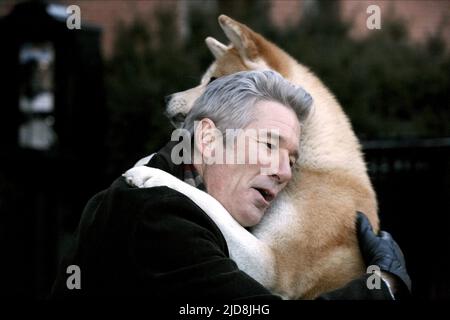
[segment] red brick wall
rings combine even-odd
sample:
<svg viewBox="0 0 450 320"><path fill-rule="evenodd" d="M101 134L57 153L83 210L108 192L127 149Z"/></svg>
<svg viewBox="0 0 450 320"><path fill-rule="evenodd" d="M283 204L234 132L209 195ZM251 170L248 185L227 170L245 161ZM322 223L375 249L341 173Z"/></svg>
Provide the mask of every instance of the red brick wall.
<svg viewBox="0 0 450 320"><path fill-rule="evenodd" d="M111 54L113 46L116 26L120 21L127 24L137 17L141 18L149 23L149 27L152 27L152 14L158 6L173 6L176 8L177 2L173 0L171 1L154 0L148 1L128 0L124 1L118 0L92 0L88 1L78 0L61 0L60 4L72 5L74 4L80 6L82 24L83 21L97 25L101 27L103 31L102 44L103 51L106 56Z"/></svg>
<svg viewBox="0 0 450 320"><path fill-rule="evenodd" d="M271 13L271 17L275 25L280 28L291 25L295 25L300 19L301 14L303 7L303 1L293 0L272 0Z"/></svg>
<svg viewBox="0 0 450 320"><path fill-rule="evenodd" d="M369 14L366 13L367 6L374 4L379 6L381 10L381 27L383 27L383 19L390 17L401 17L407 24L408 30L412 40L420 42L425 39L428 35L433 34L447 15L449 22L444 30L445 37L450 45L450 1L440 0L399 0L395 1L377 0L361 0L357 1L345 0L340 0L341 12L341 16L345 19L354 19L355 23L354 27L350 33L357 38L362 37L373 31L366 28L366 21Z"/></svg>
<svg viewBox="0 0 450 320"><path fill-rule="evenodd" d="M362 37L373 31L366 28L366 20L368 16L366 10L369 5L375 4L381 7L381 22L390 15L401 17L408 23L410 35L414 41L421 41L428 35L436 30L443 18L447 15L450 21L450 1L440 0L430 0L426 1L418 0L338 0L340 4L340 14L345 19L354 19L355 23L354 27L351 31L351 35L357 38ZM107 57L111 52L113 44L115 26L120 21L128 23L138 16L149 22L149 27L152 27L151 18L156 8L160 6L167 6L178 12L192 0L112 0L57 0L52 2L68 5L73 4L80 6L82 23L87 22L100 26L103 30L102 48ZM286 25L293 24L299 20L304 9L305 2L296 0L271 0L271 16L275 24L281 28ZM0 15L5 15L11 10L12 6L21 0L0 0ZM443 32L450 47L450 23Z"/></svg>

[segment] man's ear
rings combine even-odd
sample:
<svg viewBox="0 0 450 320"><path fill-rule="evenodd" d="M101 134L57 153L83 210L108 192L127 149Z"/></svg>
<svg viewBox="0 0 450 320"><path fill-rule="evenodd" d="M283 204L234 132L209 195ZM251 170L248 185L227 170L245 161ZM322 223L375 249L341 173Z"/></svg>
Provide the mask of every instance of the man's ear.
<svg viewBox="0 0 450 320"><path fill-rule="evenodd" d="M220 132L211 119L207 118L204 118L198 122L195 128L194 135L194 147L196 152L198 152L202 159L209 159L214 157L215 144L217 139Z"/></svg>

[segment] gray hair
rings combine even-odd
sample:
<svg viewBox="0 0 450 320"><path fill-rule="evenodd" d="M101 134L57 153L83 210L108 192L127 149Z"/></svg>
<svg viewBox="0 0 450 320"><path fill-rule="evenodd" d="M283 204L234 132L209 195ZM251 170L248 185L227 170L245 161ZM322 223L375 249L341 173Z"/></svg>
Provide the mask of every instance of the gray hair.
<svg viewBox="0 0 450 320"><path fill-rule="evenodd" d="M244 128L254 120L256 115L254 106L260 101L274 101L286 106L294 111L301 125L310 112L313 99L303 88L296 86L284 78L277 72L270 70L262 71L243 71L219 78L208 84L204 93L195 101L191 110L187 115L182 128L189 130L192 135L194 132L194 122L206 118L211 119L219 130L224 134L226 129L240 129Z"/></svg>

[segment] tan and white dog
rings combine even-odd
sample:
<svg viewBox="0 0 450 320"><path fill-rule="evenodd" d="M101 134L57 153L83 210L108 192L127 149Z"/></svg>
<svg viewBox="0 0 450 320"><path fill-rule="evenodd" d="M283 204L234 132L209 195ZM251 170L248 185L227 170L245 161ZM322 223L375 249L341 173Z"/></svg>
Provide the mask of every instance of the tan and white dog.
<svg viewBox="0 0 450 320"><path fill-rule="evenodd" d="M358 141L346 116L333 95L313 73L275 45L250 29L222 14L218 21L231 43L227 46L210 37L205 40L215 59L204 75L199 86L173 95L167 108L168 115L173 118L188 113L194 101L204 90L211 78L216 78L244 70L273 69L293 83L302 87L314 98L313 111L301 129L300 156L291 181L284 192L280 194L257 227L250 232L240 226L214 198L157 169L138 166L128 171L125 175L129 183L142 187L166 185L187 195L202 208L216 222L226 238L231 256L242 270L246 272L269 289L287 298L313 298L324 292L335 289L362 275L365 271L360 254L355 231L355 221L356 211L364 212L377 231L378 222L376 197L370 182Z"/></svg>

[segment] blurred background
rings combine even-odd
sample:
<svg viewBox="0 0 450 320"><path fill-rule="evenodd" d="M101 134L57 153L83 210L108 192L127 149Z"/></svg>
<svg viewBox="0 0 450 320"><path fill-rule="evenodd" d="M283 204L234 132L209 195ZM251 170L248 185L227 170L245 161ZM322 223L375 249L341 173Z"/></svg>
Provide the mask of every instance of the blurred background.
<svg viewBox="0 0 450 320"><path fill-rule="evenodd" d="M203 41L208 35L227 42L217 23L218 14L224 13L249 26L277 44L298 60L311 68L335 94L349 116L356 132L363 144L370 175L378 195L382 228L391 232L404 250L413 284L414 297L419 300L450 299L450 216L450 1L331 1L309 0L231 1L209 0L149 1L24 1L2 0L0 4L0 267L2 278L0 295L43 299L49 293L58 263L79 220L83 207L90 197L104 188L139 159L155 151L168 141L172 129L164 115L164 96L193 87L213 59ZM377 5L381 10L381 29L371 30L366 26L368 5ZM68 5L79 5L81 16L81 29L68 29L66 22Z"/></svg>

